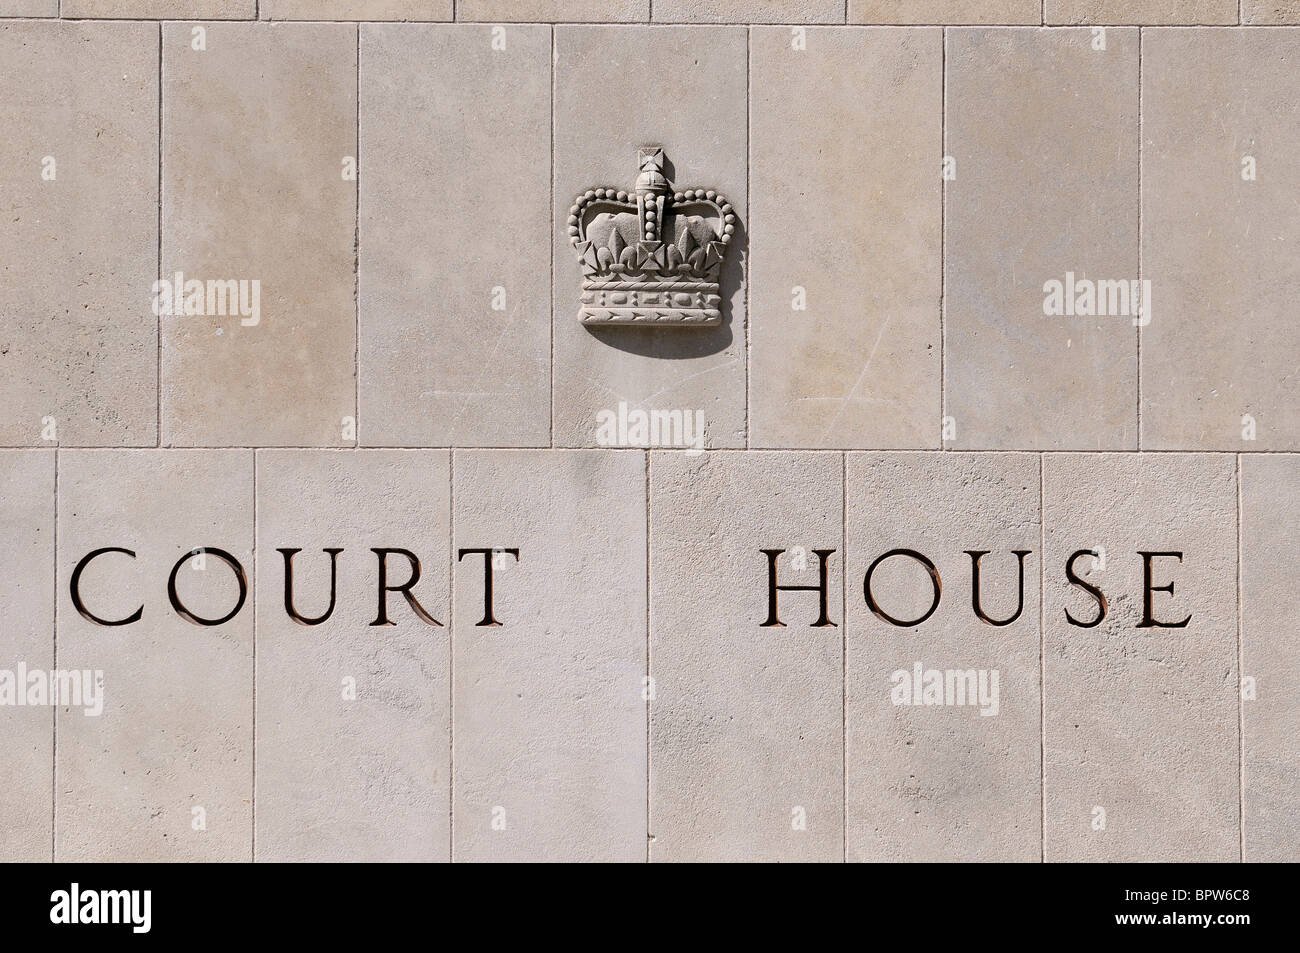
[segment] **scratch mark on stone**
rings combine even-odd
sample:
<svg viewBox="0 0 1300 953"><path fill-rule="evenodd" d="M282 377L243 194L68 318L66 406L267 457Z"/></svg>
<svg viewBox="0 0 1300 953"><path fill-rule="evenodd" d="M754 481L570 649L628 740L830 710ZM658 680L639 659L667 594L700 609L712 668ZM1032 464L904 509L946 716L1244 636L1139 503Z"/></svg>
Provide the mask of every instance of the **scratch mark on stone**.
<svg viewBox="0 0 1300 953"><path fill-rule="evenodd" d="M520 304L517 300L503 328L486 360L481 365L485 373L494 366L496 357L500 347L514 323ZM476 396L481 396L482 392L469 391L462 394L465 398L459 410L453 419L449 436L450 442L454 443L460 421L464 414L471 399Z"/></svg>
<svg viewBox="0 0 1300 953"><path fill-rule="evenodd" d="M840 407L822 432L820 439L824 440L838 421L864 380L867 374L885 332L893 316L886 318L879 331L866 361L852 388L841 400Z"/></svg>

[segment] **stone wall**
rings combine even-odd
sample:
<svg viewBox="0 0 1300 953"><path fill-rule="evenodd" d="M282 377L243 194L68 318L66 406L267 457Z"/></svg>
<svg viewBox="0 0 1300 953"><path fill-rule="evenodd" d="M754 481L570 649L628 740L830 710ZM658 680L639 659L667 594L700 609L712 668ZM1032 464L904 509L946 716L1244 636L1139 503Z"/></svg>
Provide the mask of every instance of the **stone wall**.
<svg viewBox="0 0 1300 953"><path fill-rule="evenodd" d="M0 725L8 777L0 792L0 860L1292 860L1300 858L1300 662L1294 582L1300 533L1300 338L1294 305L1300 276L1300 29L1300 2L1066 0L0 0L0 608ZM584 272L567 226L575 195L632 190L646 145L662 146L670 189L724 194L735 223L719 273L722 323L712 327L587 327L578 319Z"/></svg>

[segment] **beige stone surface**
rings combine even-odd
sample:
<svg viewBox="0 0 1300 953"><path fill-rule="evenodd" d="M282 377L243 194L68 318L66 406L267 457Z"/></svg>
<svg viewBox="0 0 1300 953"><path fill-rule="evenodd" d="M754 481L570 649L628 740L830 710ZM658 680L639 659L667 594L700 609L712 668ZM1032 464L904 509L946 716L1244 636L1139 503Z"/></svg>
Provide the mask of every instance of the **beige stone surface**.
<svg viewBox="0 0 1300 953"><path fill-rule="evenodd" d="M356 330L355 273L356 183L343 179L343 158L356 155L357 117L356 26L341 24L207 24L205 52L192 50L192 24L176 23L163 26L164 88L163 133L163 278L181 271L188 279L261 281L260 321L235 315L171 315L162 320L162 435L164 445L312 446L344 444L342 419L356 415Z"/></svg>
<svg viewBox="0 0 1300 953"><path fill-rule="evenodd" d="M651 666L655 695L651 708L650 832L652 861L839 861L843 854L843 717L842 460L839 454L755 452L695 455L667 452L650 454ZM786 549L778 562L778 585L818 585L818 548L835 550L828 561L828 626L817 627L819 592L779 592L778 617L785 627L764 627L768 605L768 562L761 549ZM795 568L797 546L805 548L806 568Z"/></svg>
<svg viewBox="0 0 1300 953"><path fill-rule="evenodd" d="M700 411L705 418L709 447L740 447L745 443L745 299L742 277L746 246L746 29L722 27L562 26L555 29L554 174L554 442L560 446L595 446L599 414L626 403L631 410ZM575 197L595 187L631 188L636 180L638 147L651 144L663 146L677 189L701 188L719 191L736 207L740 226L722 271L723 325L710 328L585 328L577 320L582 272L563 225Z"/></svg>
<svg viewBox="0 0 1300 953"><path fill-rule="evenodd" d="M1042 15L1041 0L849 0L848 22L870 24L949 24L953 25L996 24L1040 24Z"/></svg>
<svg viewBox="0 0 1300 953"><path fill-rule="evenodd" d="M61 16L69 18L206 19L252 19L255 15L256 0L61 0Z"/></svg>
<svg viewBox="0 0 1300 953"><path fill-rule="evenodd" d="M1259 24L1300 24L1300 2L1296 0L1241 0L1241 23L1250 25Z"/></svg>
<svg viewBox="0 0 1300 953"><path fill-rule="evenodd" d="M1144 25L1211 24L1234 24L1238 22L1237 0L1044 0L1044 15L1046 24L1121 24Z"/></svg>
<svg viewBox="0 0 1300 953"><path fill-rule="evenodd" d="M530 446L550 443L550 27L524 25L507 27L504 50L495 50L488 26L366 26L361 31L360 381L359 439L366 445Z"/></svg>
<svg viewBox="0 0 1300 953"><path fill-rule="evenodd" d="M0 862L49 862L52 842L54 708L48 705L15 706L20 691L27 702L28 683L19 672L49 671L54 666L54 640L55 452L40 450L0 450L0 522L5 526L5 544L0 549L0 605L7 620L0 636L0 670L16 696L0 708L0 733L5 739L6 781L0 788Z"/></svg>
<svg viewBox="0 0 1300 953"><path fill-rule="evenodd" d="M454 0L260 0L258 9L261 19L310 20L385 20L448 21L453 18Z"/></svg>
<svg viewBox="0 0 1300 953"><path fill-rule="evenodd" d="M589 21L620 22L649 20L651 0L457 0L457 19L463 21L538 21L542 22L565 21Z"/></svg>
<svg viewBox="0 0 1300 953"><path fill-rule="evenodd" d="M956 160L956 179L946 183L945 284L945 414L955 419L956 435L950 449L1136 449L1136 330L1131 316L1045 316L1044 284L1051 280L1129 281L1138 279L1137 138L1138 30L1107 29L1105 50L1094 50L1090 30L958 29L948 30L946 152ZM1153 292L1155 321L1159 321L1160 293Z"/></svg>
<svg viewBox="0 0 1300 953"><path fill-rule="evenodd" d="M843 23L845 19L845 0L656 0L653 4L653 20L667 22L738 23Z"/></svg>
<svg viewBox="0 0 1300 953"><path fill-rule="evenodd" d="M1054 454L1043 457L1044 474L1045 858L1049 861L1231 861L1239 858L1239 728L1236 595L1237 550L1235 458L1227 455ZM1173 585L1173 592L1152 591L1153 618L1165 624L1191 618L1184 628L1138 627L1143 615L1143 561L1138 552L1180 551L1183 558L1152 558L1152 586ZM1105 619L1091 629L1068 624L1065 613L1084 623L1095 619L1098 605L1086 591L1067 582L1065 564L1074 551L1104 551L1104 568L1090 556L1081 557L1073 568L1082 580L1103 590L1109 608ZM1105 829L1095 829L1098 808L1104 810Z"/></svg>
<svg viewBox="0 0 1300 953"><path fill-rule="evenodd" d="M59 5L59 0L0 0L0 17L58 17Z"/></svg>
<svg viewBox="0 0 1300 953"><path fill-rule="evenodd" d="M848 628L846 636L846 849L849 860L1025 862L1040 859L1041 831L1039 612L1040 535L1038 457L1028 454L856 453L847 455L845 476ZM864 579L873 562L896 548L916 551L932 561L942 582L938 609L918 626L897 626L873 614L864 595ZM903 622L920 618L934 602L928 570L909 556L892 556L872 572L872 596L883 611ZM972 673L976 697L954 694L941 705L926 705L913 676L918 662L924 671ZM996 626L981 620L972 609L972 560L966 550L988 552L980 558L980 605ZM1023 598L1019 597L1017 550L1029 552L1023 563Z"/></svg>
<svg viewBox="0 0 1300 953"><path fill-rule="evenodd" d="M223 625L201 626L179 617L168 601L168 578L176 562L200 547L217 547L236 558L253 587L253 452L249 450L85 450L60 452L58 482L58 667L103 672L104 712L92 718L76 707L57 711L55 860L64 861L248 861L252 855L253 611L251 591L239 614ZM178 570L176 588L181 603L198 616L218 620L237 605L238 585L234 573L219 557L207 553L199 565L191 558ZM70 578L78 562L93 550L112 546L137 554L108 553L93 560L81 576L83 606L103 619L120 620L142 607L139 621L115 627L98 626L79 614L69 595Z"/></svg>
<svg viewBox="0 0 1300 953"><path fill-rule="evenodd" d="M156 320L148 308L157 267L157 26L142 24L79 24L46 22L0 23L0 174L0 212L6 225L0 233L0 436L0 445L153 445L156 440Z"/></svg>
<svg viewBox="0 0 1300 953"><path fill-rule="evenodd" d="M1294 214L1294 180L1300 172L1300 77L1295 68L1300 51L1300 31L1285 29L1198 29L1149 31L1143 40L1143 270L1152 281L1158 303L1153 323L1142 332L1142 447L1154 449L1289 450L1300 448L1300 398L1295 385L1296 357L1300 344L1292 290L1300 279L1300 263L1284 250L1300 239L1300 224ZM1253 159L1255 180L1245 180L1247 157Z"/></svg>
<svg viewBox="0 0 1300 953"><path fill-rule="evenodd" d="M454 860L644 861L646 854L646 703L642 697L647 648L645 455L636 451L455 451L453 464L454 548L518 548L518 559L504 552L493 557L493 613L500 626L477 624L485 619L484 555L469 554L457 561L454 576Z"/></svg>
<svg viewBox="0 0 1300 953"><path fill-rule="evenodd" d="M449 671L449 462L446 450L266 450L258 453L257 604L257 859L267 861L445 861L449 858L450 694ZM389 626L371 626L377 617L378 557L373 547L401 547L418 558L420 578L412 591L420 604L442 627L427 625L396 592L388 597ZM334 608L328 619L311 627L295 622L285 610L285 563L281 548L301 549L293 558L294 609L307 618L319 618L330 606L330 557L321 550L339 548ZM387 559L389 585L402 585L412 576L408 560L396 553Z"/></svg>
<svg viewBox="0 0 1300 953"><path fill-rule="evenodd" d="M1300 859L1300 681L1293 588L1300 489L1295 181L1300 178L1300 4L1275 0L249 0L0 0L0 568L0 691L9 672L102 672L103 714L78 701L0 706L7 763L0 791L0 861L1283 861ZM674 189L716 189L735 207L719 329L581 326L579 268L566 223L574 197L594 188L632 189L641 147L662 146ZM1044 315L1045 282L1153 282L1153 317ZM259 314L152 314L155 278L260 282ZM899 704L899 674L997 673L997 698ZM422 616L394 591L383 602L395 625L374 627L380 547L416 553ZM317 626L293 621L280 548L295 548L295 608L316 616L331 602L328 548L341 549L333 613ZM883 614L920 615L932 601L931 576L899 556L863 577L892 548L932 557L941 600L929 619L894 626ZM194 616L220 617L248 587L234 618L205 627L168 604L171 570ZM767 549L780 549L781 617L769 628ZM818 549L830 550L826 626L817 626ZM1143 552L1155 552L1149 605L1170 627L1145 626ZM492 556L495 626L481 625L485 595L483 546ZM970 550L982 550L980 604L999 627L976 613ZM69 586L81 557L108 546L82 576L80 610ZM410 572L397 552L387 558L390 587ZM703 423L708 454L685 452Z"/></svg>
<svg viewBox="0 0 1300 953"><path fill-rule="evenodd" d="M938 447L940 436L940 360L941 182L935 168L941 136L942 36L939 30L814 29L807 32L807 49L794 50L789 29L755 27L751 36L752 107L751 168L753 232L749 306L752 314L750 386L752 445L763 447Z"/></svg>
<svg viewBox="0 0 1300 953"><path fill-rule="evenodd" d="M1300 767L1300 711L1294 702L1300 692L1300 664L1294 638L1298 623L1294 583L1300 546L1300 532L1294 516L1300 504L1300 457L1292 455L1240 456L1241 498L1241 601L1243 678L1254 678L1254 699L1243 701L1244 755L1244 859L1248 861L1293 862L1300 858Z"/></svg>

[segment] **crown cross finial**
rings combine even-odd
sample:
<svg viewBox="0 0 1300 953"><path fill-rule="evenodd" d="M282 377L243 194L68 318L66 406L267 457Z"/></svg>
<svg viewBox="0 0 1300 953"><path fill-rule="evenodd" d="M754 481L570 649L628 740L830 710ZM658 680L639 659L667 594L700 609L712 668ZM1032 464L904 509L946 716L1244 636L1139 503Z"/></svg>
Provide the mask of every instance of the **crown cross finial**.
<svg viewBox="0 0 1300 953"><path fill-rule="evenodd" d="M637 180L636 186L638 194L668 192L668 181L664 173L662 148L654 147L647 147L639 150L639 162L640 174Z"/></svg>
<svg viewBox="0 0 1300 953"><path fill-rule="evenodd" d="M639 173L632 192L605 188L591 189L578 198L569 213L568 230L584 270L580 319L586 325L714 326L722 323L719 274L727 249L735 235L736 219L734 208L718 192L700 189L673 191L664 171L665 160L661 147L647 146L638 151Z"/></svg>

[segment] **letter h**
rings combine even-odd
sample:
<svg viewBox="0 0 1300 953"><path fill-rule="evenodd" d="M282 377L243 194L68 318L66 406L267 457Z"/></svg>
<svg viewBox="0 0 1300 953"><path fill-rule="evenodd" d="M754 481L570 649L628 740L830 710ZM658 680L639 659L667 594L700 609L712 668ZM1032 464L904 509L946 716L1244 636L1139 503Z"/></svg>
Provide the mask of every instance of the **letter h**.
<svg viewBox="0 0 1300 953"><path fill-rule="evenodd" d="M762 549L768 560L768 619L759 627L782 627L786 625L778 619L778 591L819 591L819 615L817 621L812 623L812 627L837 627L828 617L828 557L837 550L831 549L814 549L813 551L819 558L819 585L777 585L777 558L786 550L780 549Z"/></svg>

